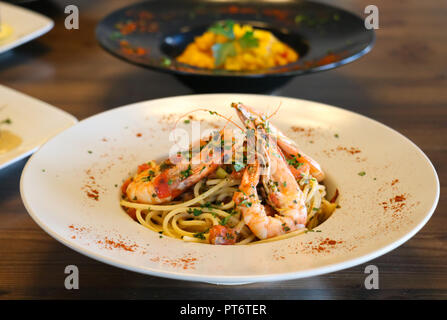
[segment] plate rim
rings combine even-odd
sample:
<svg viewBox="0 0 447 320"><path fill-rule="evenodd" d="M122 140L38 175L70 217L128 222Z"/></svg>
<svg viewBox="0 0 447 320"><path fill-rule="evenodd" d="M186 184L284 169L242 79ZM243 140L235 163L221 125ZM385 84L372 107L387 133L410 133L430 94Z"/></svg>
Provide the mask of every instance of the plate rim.
<svg viewBox="0 0 447 320"><path fill-rule="evenodd" d="M61 109L46 102L6 86L0 84L0 91L3 90L8 91L11 95L15 95L25 99L29 99L38 106L39 109L45 109L51 112L56 112L63 116L67 122L71 123L66 127L59 129L57 133L47 137L45 143L38 143L25 150L21 153L15 157L0 163L0 170L1 170L21 160L34 153L42 146L47 142L62 132L76 124L80 121L73 115L64 110ZM2 156L7 155L10 151L2 155Z"/></svg>
<svg viewBox="0 0 447 320"><path fill-rule="evenodd" d="M4 53L10 50L22 45L35 39L45 34L51 30L54 26L54 20L40 13L9 3L1 2L1 6L6 6L13 10L21 11L22 12L46 22L45 26L42 27L17 39L16 41L8 43L0 47L0 54Z"/></svg>
<svg viewBox="0 0 447 320"><path fill-rule="evenodd" d="M24 184L25 176L32 160L43 149L41 148L29 158L22 172L20 179L20 193L22 201L28 213L31 217L46 233L59 242L79 253L100 262L123 269L147 275L179 280L201 282L216 284L241 284L261 282L281 281L311 277L334 272L356 266L372 260L385 254L397 248L410 239L422 229L430 219L434 213L438 204L440 195L440 184L438 175L434 166L428 157L413 141L394 129L378 121L358 113L339 107L315 101L303 99L280 96L274 96L279 99L296 100L303 102L311 103L326 108L338 110L365 119L381 126L404 139L423 156L425 161L428 163L436 182L435 186L436 192L434 200L431 207L426 213L423 219L408 232L403 235L396 240L377 249L369 253L347 260L315 268L306 269L294 272L278 273L269 273L261 275L244 275L232 276L224 275L220 276L204 274L192 274L166 270L160 271L149 267L135 266L131 266L122 262L118 259L106 256L93 252L87 248L72 243L52 230L43 223L32 209L24 196ZM176 98L181 99L198 96L217 96L222 95L231 96L238 95L260 97L271 96L259 94L221 93L216 93L212 94L203 94L181 95L141 101L122 106L99 113L84 119L75 124L72 128L83 123L85 121L112 112L126 108L131 108L145 103ZM47 141L42 146L46 144L63 132L61 132Z"/></svg>

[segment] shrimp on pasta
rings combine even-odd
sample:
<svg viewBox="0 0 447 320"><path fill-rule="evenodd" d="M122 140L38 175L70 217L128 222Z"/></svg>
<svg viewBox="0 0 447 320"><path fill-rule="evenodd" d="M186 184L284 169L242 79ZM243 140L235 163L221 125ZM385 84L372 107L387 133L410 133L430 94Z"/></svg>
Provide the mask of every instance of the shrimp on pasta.
<svg viewBox="0 0 447 320"><path fill-rule="evenodd" d="M233 103L232 107L236 109L239 116L242 122L256 121L264 123L264 126L268 126L269 133L276 137L278 145L286 156L292 172L297 179L301 178L301 173L308 172L320 182L324 179L325 175L318 163L299 149L295 142L286 136L269 121L266 116L250 107L240 103Z"/></svg>
<svg viewBox="0 0 447 320"><path fill-rule="evenodd" d="M331 201L326 200L326 187L320 182L326 177L319 164L300 150L295 142L286 136L269 121L273 115L268 117L252 108L240 103L231 104L243 124L242 128L226 117L208 109L196 109L189 112L206 111L213 115L219 115L239 128L243 141L226 139L224 129L214 132L209 138L190 145L189 149L159 163L150 161L139 166L135 175L125 181L122 187L122 198L120 203L128 215L145 227L158 233L160 238L165 236L189 242L202 243L217 245L243 245L273 241L292 237L318 226L332 215L337 205L338 190ZM231 150L229 158L224 150ZM200 147L194 155L193 151L196 146Z"/></svg>

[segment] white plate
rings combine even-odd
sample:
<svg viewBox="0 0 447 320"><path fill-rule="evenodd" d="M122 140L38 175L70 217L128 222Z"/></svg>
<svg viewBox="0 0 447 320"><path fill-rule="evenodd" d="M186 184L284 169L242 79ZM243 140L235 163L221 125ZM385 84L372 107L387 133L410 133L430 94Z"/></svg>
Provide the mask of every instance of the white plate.
<svg viewBox="0 0 447 320"><path fill-rule="evenodd" d="M34 39L44 34L53 28L54 24L54 21L42 15L18 6L2 2L0 2L0 21L2 24L6 24L12 27L12 32L9 36L2 40L0 40L0 54Z"/></svg>
<svg viewBox="0 0 447 320"><path fill-rule="evenodd" d="M7 130L20 137L22 141L20 145L6 153L0 154L0 169L1 169L27 156L35 151L42 144L52 137L76 123L77 119L71 115L59 109L41 101L0 85L0 95L1 99L0 108L0 121L7 119L12 120L11 124L4 124L0 126L0 130Z"/></svg>
<svg viewBox="0 0 447 320"><path fill-rule="evenodd" d="M43 229L60 242L81 253L98 260L125 269L161 277L226 284L282 280L312 276L351 267L379 256L397 247L409 239L428 221L436 206L439 195L439 182L432 164L419 148L397 132L373 120L345 110L313 102L287 98L257 95L230 94L184 96L148 101L112 110L82 121L45 144L27 163L21 179L21 195L28 212ZM322 232L312 232L286 240L247 246L216 246L186 242L164 237L143 227L127 216L119 206L119 186L140 163L166 157L172 144L168 139L169 130L179 114L199 107L208 108L236 118L230 103L240 101L265 111L273 111L281 100L283 106L272 121L300 144L304 150L320 162L327 174L327 183L331 192L337 187L340 191L340 209L317 229ZM207 113L198 113L195 117L209 120L212 125L224 125L221 120ZM88 188L99 190L99 201L87 197Z"/></svg>

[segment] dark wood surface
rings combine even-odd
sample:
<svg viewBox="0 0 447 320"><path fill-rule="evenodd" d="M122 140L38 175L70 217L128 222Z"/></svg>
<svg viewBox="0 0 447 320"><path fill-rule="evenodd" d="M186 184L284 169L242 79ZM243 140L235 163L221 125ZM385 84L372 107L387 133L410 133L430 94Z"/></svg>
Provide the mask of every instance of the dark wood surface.
<svg viewBox="0 0 447 320"><path fill-rule="evenodd" d="M371 53L350 65L332 71L296 78L275 94L319 101L352 110L382 122L410 138L429 156L437 170L441 181L441 195L438 207L433 217L417 235L399 248L369 263L377 265L380 271L380 290L368 290L364 289L364 265L326 275L300 280L229 287L156 278L118 269L95 261L79 254L60 244L40 229L27 214L19 195L19 178L26 159L0 172L0 299L38 298L42 299L65 298L196 299L214 298L231 299L325 299L348 298L352 299L419 298L447 298L447 188L447 37L447 2L438 0L422 1L418 0L396 1L376 0L380 13L380 28L377 32L377 42ZM142 69L114 58L102 50L95 41L94 28L102 16L132 1L48 1L27 5L46 14L55 20L55 28L43 37L0 56L0 83L52 104L69 112L81 119L118 106L142 100L193 93L170 76ZM80 29L68 31L64 27L64 5L77 4L80 10ZM64 267L70 264L78 265L80 272L80 290L64 290ZM360 15L370 1L343 0L335 3Z"/></svg>

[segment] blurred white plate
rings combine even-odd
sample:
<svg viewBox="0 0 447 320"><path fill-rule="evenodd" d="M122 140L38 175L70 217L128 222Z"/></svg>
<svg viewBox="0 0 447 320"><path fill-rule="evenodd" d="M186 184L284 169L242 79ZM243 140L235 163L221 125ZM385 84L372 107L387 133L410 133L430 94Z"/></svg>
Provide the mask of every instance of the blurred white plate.
<svg viewBox="0 0 447 320"><path fill-rule="evenodd" d="M34 39L44 34L53 28L54 24L53 20L52 20L47 17L40 14L18 6L13 5L8 3L0 2L0 24L4 24L12 28L12 32L5 38L0 40L0 54Z"/></svg>
<svg viewBox="0 0 447 320"><path fill-rule="evenodd" d="M59 109L41 101L0 85L0 121L11 119L11 124L4 124L0 125L0 140L2 130L7 130L22 139L21 144L15 148L5 153L0 153L0 169L29 155L50 138L62 131L68 128L77 122L77 119L71 115Z"/></svg>
<svg viewBox="0 0 447 320"><path fill-rule="evenodd" d="M122 268L151 275L178 279L226 284L282 280L306 277L335 271L366 262L394 249L412 237L428 220L434 211L439 197L439 183L436 172L429 160L419 148L399 133L373 120L342 109L304 100L258 95L230 94L214 94L176 97L143 102L105 112L82 121L45 144L28 162L21 177L21 196L30 215L45 231L62 243L79 252L97 260ZM172 143L169 139L169 131L180 114L198 108L206 108L236 118L230 102L242 102L271 113L282 101L281 108L271 121L298 142L302 149L321 164L327 175L326 183L331 195L336 187L340 190L339 209L313 232L274 242L241 246L217 246L194 243L163 237L132 220L120 207L120 184L142 163L167 156ZM201 112L194 116L212 125L222 126L226 123L215 116ZM97 190L98 200L88 197L89 190ZM187 124L180 122L181 127L188 128Z"/></svg>

